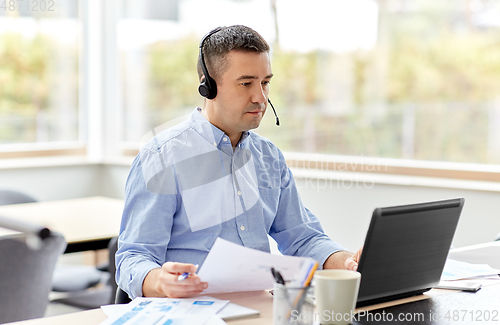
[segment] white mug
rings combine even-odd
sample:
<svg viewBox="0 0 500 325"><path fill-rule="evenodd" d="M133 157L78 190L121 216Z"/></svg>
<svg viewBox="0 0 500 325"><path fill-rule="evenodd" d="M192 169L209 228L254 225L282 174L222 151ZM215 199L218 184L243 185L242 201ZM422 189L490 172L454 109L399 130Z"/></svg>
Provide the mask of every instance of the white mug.
<svg viewBox="0 0 500 325"><path fill-rule="evenodd" d="M314 273L314 292L316 303L316 308L317 318L321 324L327 324L346 325L350 323L354 314L359 288L361 276L360 272L338 269L330 269L326 270L319 270Z"/></svg>

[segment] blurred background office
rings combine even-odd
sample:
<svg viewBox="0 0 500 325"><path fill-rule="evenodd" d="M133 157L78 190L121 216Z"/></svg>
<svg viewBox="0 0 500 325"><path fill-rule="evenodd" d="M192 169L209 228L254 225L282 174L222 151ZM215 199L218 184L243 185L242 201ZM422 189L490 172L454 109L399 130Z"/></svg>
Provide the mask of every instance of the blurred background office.
<svg viewBox="0 0 500 325"><path fill-rule="evenodd" d="M270 96L280 116L281 126L276 128L273 117L267 116L256 132L270 139L284 151L307 207L319 216L327 233L353 251L362 245L373 207L465 196L466 204L453 246L461 246L494 240L500 228L500 0L309 0L89 0L5 1L0 10L0 187L20 190L42 201L102 195L121 199L130 163L140 147L151 135L185 119L195 107L203 103L197 92L196 64L199 40L209 30L219 25L245 24L259 31L271 45L273 77Z"/></svg>

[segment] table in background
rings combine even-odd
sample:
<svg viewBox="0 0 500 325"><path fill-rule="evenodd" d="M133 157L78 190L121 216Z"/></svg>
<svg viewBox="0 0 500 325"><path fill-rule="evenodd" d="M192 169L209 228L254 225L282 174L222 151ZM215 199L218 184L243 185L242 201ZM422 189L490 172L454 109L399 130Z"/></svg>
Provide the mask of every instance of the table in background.
<svg viewBox="0 0 500 325"><path fill-rule="evenodd" d="M0 206L0 215L38 224L60 233L64 236L68 244L65 253L93 250L106 249L111 238L118 235L119 231L124 202L123 200L104 197L89 197L73 199L30 203ZM0 235L15 233L0 227Z"/></svg>

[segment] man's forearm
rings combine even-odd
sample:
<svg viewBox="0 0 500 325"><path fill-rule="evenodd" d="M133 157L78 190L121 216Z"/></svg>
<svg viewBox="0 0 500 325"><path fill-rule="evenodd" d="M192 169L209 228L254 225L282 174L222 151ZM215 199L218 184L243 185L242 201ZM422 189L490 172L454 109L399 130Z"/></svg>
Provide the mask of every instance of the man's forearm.
<svg viewBox="0 0 500 325"><path fill-rule="evenodd" d="M354 254L350 252L346 251L339 251L330 255L327 259L323 265L323 269L345 269L345 262L348 258L353 256Z"/></svg>

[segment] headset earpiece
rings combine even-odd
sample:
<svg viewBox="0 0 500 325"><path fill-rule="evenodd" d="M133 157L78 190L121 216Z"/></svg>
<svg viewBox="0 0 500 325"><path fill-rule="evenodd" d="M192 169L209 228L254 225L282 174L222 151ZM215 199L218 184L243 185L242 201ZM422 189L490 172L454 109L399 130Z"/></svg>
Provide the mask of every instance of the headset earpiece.
<svg viewBox="0 0 500 325"><path fill-rule="evenodd" d="M203 46L206 39L212 35L216 33L222 29L221 27L217 27L204 36L200 42L199 49L199 58L200 66L204 76L201 81L200 86L199 84L198 90L201 96L210 99L214 99L217 94L217 87L216 83L214 79L209 76L208 70L205 63L203 51Z"/></svg>
<svg viewBox="0 0 500 325"><path fill-rule="evenodd" d="M211 91L211 88L209 82L208 83L206 79L204 76L198 88L198 90L201 96L206 98L211 99L215 98L217 92L216 85L213 89L216 91Z"/></svg>

